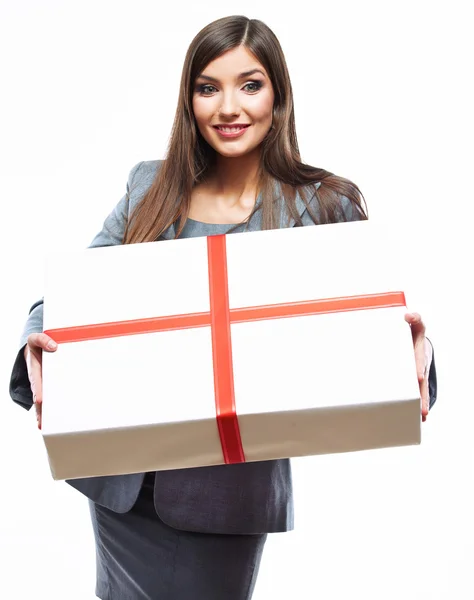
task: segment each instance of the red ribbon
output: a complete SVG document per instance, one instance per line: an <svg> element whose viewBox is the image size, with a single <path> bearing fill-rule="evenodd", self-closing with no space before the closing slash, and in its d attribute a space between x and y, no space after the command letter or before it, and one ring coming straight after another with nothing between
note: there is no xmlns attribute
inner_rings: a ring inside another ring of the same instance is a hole
<svg viewBox="0 0 474 600"><path fill-rule="evenodd" d="M404 292L392 292L258 306L230 310L229 301L225 234L207 237L210 305L210 312L184 314L53 329L44 332L59 344L131 335L211 326L216 414L217 422L225 463L229 464L246 462L241 440L240 431L236 410L232 358L231 323L236 323L359 310L406 306Z"/></svg>
<svg viewBox="0 0 474 600"><path fill-rule="evenodd" d="M208 256L212 346L214 373L214 383L217 421L224 458L226 464L241 463L246 461L241 440L239 424L236 413L232 356L228 283L226 248L226 240L225 235L208 237Z"/></svg>

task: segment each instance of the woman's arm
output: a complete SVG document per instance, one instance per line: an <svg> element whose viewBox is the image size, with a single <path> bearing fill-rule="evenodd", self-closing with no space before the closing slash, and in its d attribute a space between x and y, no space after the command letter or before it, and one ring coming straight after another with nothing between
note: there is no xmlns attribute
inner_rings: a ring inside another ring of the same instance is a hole
<svg viewBox="0 0 474 600"><path fill-rule="evenodd" d="M20 337L20 346L15 359L11 375L9 390L12 400L27 410L31 409L33 402L33 396L30 383L25 355L25 350L29 334L43 333L43 300L41 299L32 306ZM131 193L136 183L135 181L136 175L143 163L136 164L130 172L127 183L125 194L113 210L107 217L100 232L93 238L90 248L117 245L121 244L129 211Z"/></svg>

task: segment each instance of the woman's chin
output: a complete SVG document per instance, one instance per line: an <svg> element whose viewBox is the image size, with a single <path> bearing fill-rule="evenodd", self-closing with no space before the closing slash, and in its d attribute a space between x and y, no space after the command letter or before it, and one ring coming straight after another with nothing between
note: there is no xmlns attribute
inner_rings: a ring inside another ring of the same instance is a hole
<svg viewBox="0 0 474 600"><path fill-rule="evenodd" d="M237 152L222 151L218 149L219 150L216 150L219 155L225 158L239 158L249 153L245 151Z"/></svg>
<svg viewBox="0 0 474 600"><path fill-rule="evenodd" d="M213 146L214 150L221 156L227 158L239 158L248 155L256 149L253 147L233 147L225 146L218 144Z"/></svg>

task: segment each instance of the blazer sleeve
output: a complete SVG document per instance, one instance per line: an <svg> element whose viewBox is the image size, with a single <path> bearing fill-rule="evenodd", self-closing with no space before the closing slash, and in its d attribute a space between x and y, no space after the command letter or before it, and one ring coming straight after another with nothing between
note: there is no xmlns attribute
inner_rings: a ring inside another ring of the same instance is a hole
<svg viewBox="0 0 474 600"><path fill-rule="evenodd" d="M28 336L32 333L43 333L43 298L32 306L20 337L20 347L15 359L10 379L9 391L12 400L29 411L33 404L33 399L24 356L24 349L26 345ZM137 173L143 163L139 162L130 172L127 183L125 194L113 210L107 217L100 232L94 238L89 248L117 245L122 243L125 227L129 212L130 194L134 186Z"/></svg>
<svg viewBox="0 0 474 600"><path fill-rule="evenodd" d="M434 348L432 342L427 338L432 347L433 352L432 355L432 361L430 367L428 379L429 399L429 407L430 411L437 399L437 378L435 361L434 352Z"/></svg>

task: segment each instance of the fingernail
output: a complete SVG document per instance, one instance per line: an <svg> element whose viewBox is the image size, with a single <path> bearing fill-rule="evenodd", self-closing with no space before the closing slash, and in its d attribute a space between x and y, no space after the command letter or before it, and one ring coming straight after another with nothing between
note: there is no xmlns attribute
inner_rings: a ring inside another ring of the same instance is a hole
<svg viewBox="0 0 474 600"><path fill-rule="evenodd" d="M50 340L47 345L47 348L52 350L56 348L57 346L56 342L55 342L52 340Z"/></svg>

